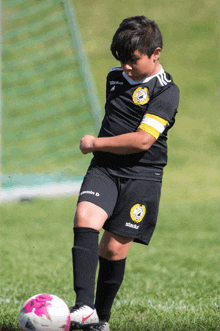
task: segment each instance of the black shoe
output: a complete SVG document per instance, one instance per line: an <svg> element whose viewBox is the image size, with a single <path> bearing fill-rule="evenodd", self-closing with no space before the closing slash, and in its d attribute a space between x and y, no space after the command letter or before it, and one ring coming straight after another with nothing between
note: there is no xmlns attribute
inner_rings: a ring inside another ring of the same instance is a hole
<svg viewBox="0 0 220 331"><path fill-rule="evenodd" d="M108 322L100 322L96 324L97 325L92 326L86 330L91 331L110 331L109 324Z"/></svg>

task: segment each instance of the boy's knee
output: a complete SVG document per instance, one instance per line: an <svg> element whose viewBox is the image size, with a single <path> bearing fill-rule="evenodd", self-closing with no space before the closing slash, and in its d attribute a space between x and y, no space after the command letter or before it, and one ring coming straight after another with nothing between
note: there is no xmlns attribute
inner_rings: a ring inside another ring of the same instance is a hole
<svg viewBox="0 0 220 331"><path fill-rule="evenodd" d="M108 260L116 260L120 259L120 250L119 245L111 243L110 243L103 249L102 250L101 246L100 244L99 255L102 257Z"/></svg>
<svg viewBox="0 0 220 331"><path fill-rule="evenodd" d="M88 219L87 218L87 214L88 215L85 209L84 208L80 208L78 205L75 215L74 220L74 226L79 226L78 224L84 220Z"/></svg>
<svg viewBox="0 0 220 331"><path fill-rule="evenodd" d="M74 227L85 227L92 228L98 231L101 229L108 216L106 212L101 208L97 206L92 203L85 201L83 201L78 204L74 220Z"/></svg>
<svg viewBox="0 0 220 331"><path fill-rule="evenodd" d="M100 243L99 250L99 255L104 258L108 260L118 260L125 259L127 255L129 248L133 241L133 239L125 238L120 238L120 237L110 233L106 231Z"/></svg>

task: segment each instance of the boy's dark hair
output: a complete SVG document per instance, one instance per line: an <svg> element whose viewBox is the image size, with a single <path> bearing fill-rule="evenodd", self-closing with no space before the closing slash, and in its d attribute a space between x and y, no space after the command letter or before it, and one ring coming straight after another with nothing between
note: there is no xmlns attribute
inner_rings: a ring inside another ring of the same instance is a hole
<svg viewBox="0 0 220 331"><path fill-rule="evenodd" d="M111 48L112 53L115 58L123 63L129 62L133 60L133 54L135 50L139 50L141 53L146 54L150 58L156 48L159 47L162 49L163 43L162 36L160 31L157 25L154 21L150 20L144 16L133 16L123 20L113 37L112 41Z"/></svg>

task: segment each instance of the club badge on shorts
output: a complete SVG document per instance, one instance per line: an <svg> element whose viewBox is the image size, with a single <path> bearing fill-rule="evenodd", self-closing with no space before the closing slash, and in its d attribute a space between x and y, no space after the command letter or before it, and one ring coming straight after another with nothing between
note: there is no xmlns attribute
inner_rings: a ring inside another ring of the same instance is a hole
<svg viewBox="0 0 220 331"><path fill-rule="evenodd" d="M146 211L146 207L143 205L139 204L135 204L131 209L130 212L130 216L133 221L137 223L141 222L145 215Z"/></svg>
<svg viewBox="0 0 220 331"><path fill-rule="evenodd" d="M143 105L147 104L150 98L149 92L148 88L144 87L145 88L139 87L134 91L134 92L132 97L133 101L136 105Z"/></svg>

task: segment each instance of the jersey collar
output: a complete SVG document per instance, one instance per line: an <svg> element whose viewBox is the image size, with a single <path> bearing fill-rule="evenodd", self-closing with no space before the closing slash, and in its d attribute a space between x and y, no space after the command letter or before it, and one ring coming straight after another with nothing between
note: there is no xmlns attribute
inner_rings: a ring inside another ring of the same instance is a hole
<svg viewBox="0 0 220 331"><path fill-rule="evenodd" d="M160 71L156 74L152 76L148 77L146 77L145 79L138 81L136 81L132 80L123 70L123 75L126 80L132 85L147 83L148 82L155 77L164 73L164 70L162 66L161 67Z"/></svg>

